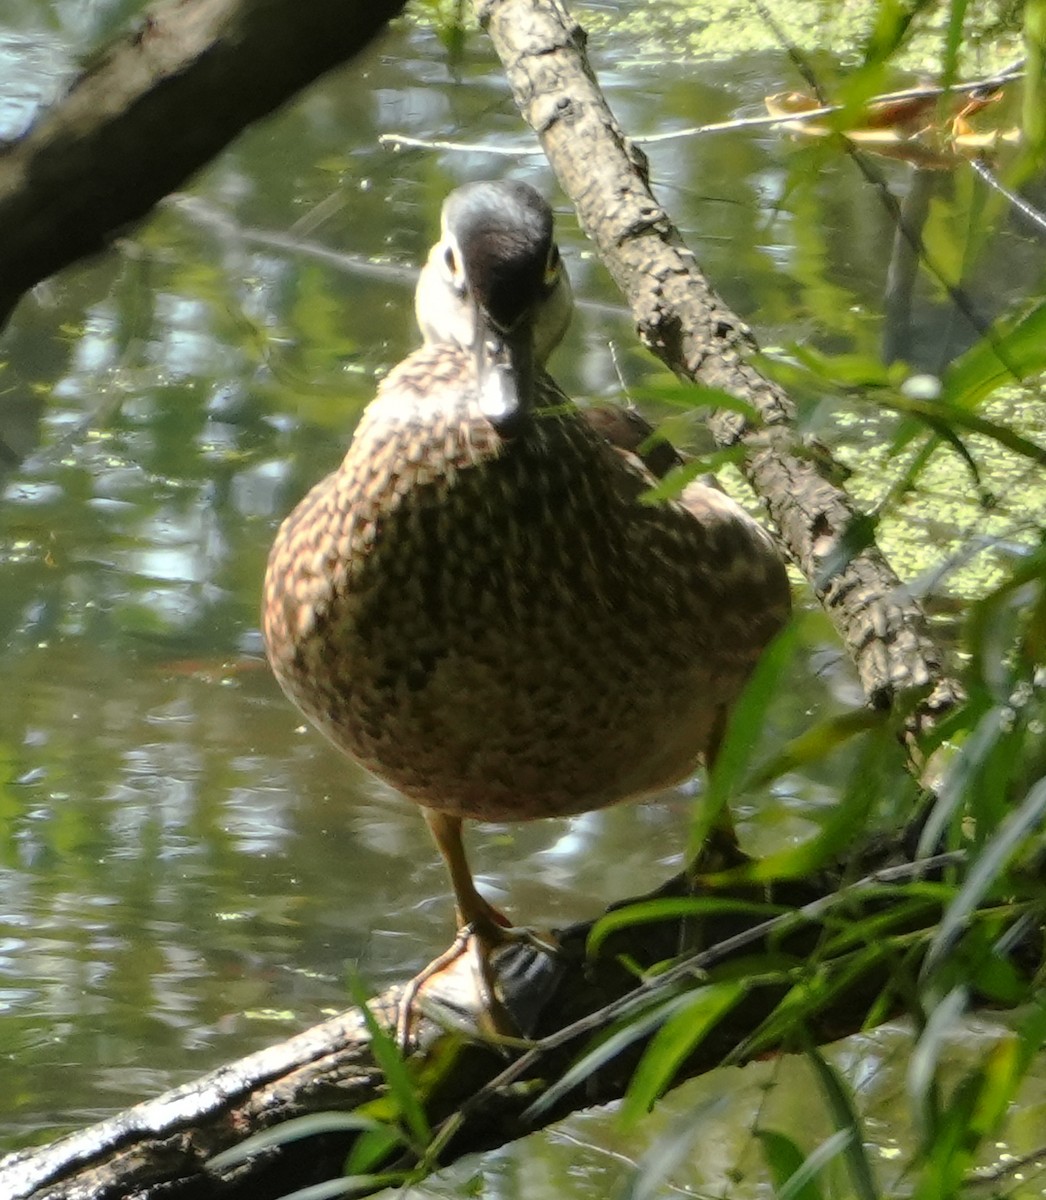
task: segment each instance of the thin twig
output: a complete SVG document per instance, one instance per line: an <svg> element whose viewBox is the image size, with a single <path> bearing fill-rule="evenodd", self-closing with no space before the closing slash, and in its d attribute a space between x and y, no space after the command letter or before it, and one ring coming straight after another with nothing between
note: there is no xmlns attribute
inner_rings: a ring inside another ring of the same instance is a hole
<svg viewBox="0 0 1046 1200"><path fill-rule="evenodd" d="M1042 1168L1044 1159L1046 1159L1046 1145L1040 1145L1036 1149L997 1166L978 1170L964 1181L964 1187L972 1189L996 1186L1005 1178L1026 1167L1033 1164Z"/></svg>
<svg viewBox="0 0 1046 1200"><path fill-rule="evenodd" d="M744 117L659 133L633 136L630 140L635 144L650 145L691 137L754 128L780 128L829 116L844 110L844 105L828 104L790 114ZM461 153L479 153L511 158L541 155L541 146L512 148L485 142L467 142L420 138L394 132L380 135L378 142L395 150L405 147ZM886 103L951 94L966 94L1003 85L1023 77L1023 69L1015 68L989 78L944 86L919 86L882 94L871 99L868 104Z"/></svg>
<svg viewBox="0 0 1046 1200"><path fill-rule="evenodd" d="M1021 196L1002 183L984 160L980 158L970 160L971 167L986 184L1004 197L1015 209L1041 232L1046 232L1046 214L1036 208Z"/></svg>
<svg viewBox="0 0 1046 1200"><path fill-rule="evenodd" d="M395 150L406 147L445 151L471 153L481 153L504 157L515 158L523 156L540 156L544 153L539 144L529 148L512 148L486 143L473 143L425 139L394 133L379 135L378 142Z"/></svg>
<svg viewBox="0 0 1046 1200"><path fill-rule="evenodd" d="M846 106L839 104L825 104L814 108L784 115L771 115L740 118L656 134L632 137L633 142L648 145L693 136L752 128L772 128L819 119L843 111ZM870 98L866 106L895 103L911 99L935 97L951 94L967 94L986 89L999 87L1024 77L1024 69L1015 67L990 78L944 86L922 85L882 94Z"/></svg>

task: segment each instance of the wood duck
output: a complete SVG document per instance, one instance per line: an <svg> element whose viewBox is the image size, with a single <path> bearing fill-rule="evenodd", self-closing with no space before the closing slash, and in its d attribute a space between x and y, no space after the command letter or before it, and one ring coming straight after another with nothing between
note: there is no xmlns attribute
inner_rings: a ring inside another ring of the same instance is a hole
<svg viewBox="0 0 1046 1200"><path fill-rule="evenodd" d="M678 459L663 443L646 465L639 456L650 428L630 409L585 410L572 403L545 371L546 360L567 329L573 305L547 202L527 183L497 180L460 186L443 203L441 235L420 274L415 310L425 343L390 372L365 410L341 466L315 486L282 524L271 551L265 583L263 625L270 663L286 694L335 745L421 806L450 874L459 920L488 952L517 933L476 889L462 844L462 820L523 821L576 814L642 796L684 779L715 755L726 717L763 649L788 618L790 599L785 567L768 533L713 484L692 482L676 500L652 504L646 496L656 477Z"/></svg>

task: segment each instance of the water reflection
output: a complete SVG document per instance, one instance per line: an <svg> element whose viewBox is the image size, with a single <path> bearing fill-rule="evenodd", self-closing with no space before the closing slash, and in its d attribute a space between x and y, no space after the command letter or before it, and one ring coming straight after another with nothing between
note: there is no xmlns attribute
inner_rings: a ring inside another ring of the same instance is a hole
<svg viewBox="0 0 1046 1200"><path fill-rule="evenodd" d="M0 1149L46 1139L270 1042L345 1003L344 968L355 963L376 987L422 964L448 940L446 878L417 813L301 727L260 660L256 630L260 580L276 522L335 463L378 376L415 344L409 281L431 238L441 197L457 182L506 169L489 155L384 151L376 139L388 131L529 145L483 42L470 42L457 86L433 37L401 27L359 65L334 75L274 119L249 131L192 185L198 208L171 202L111 253L53 279L22 305L5 336L5 405L0 417L0 636L0 1048L8 1084L0 1098ZM712 277L769 340L804 338L827 316L865 350L876 345L886 223L875 202L836 161L809 178L793 171L779 140L764 133L653 150L654 174ZM479 881L496 902L540 925L564 923L660 881L676 865L691 801L679 791L659 802L522 827L478 827L470 833ZM606 314L618 299L561 203L564 255L584 307L554 367L566 388L595 397L642 389L656 373L623 320ZM626 127L642 130L720 119L783 85L781 58L734 70L610 72L614 102ZM746 842L759 851L808 834L836 794L837 775L820 770L789 776L742 816ZM826 628L811 630L802 669L766 730L769 745L809 717L856 702L853 684ZM597 1113L549 1137L546 1191L559 1196L582 1169L595 1196L620 1176L614 1133ZM749 1140L752 1068L706 1159L707 1179L722 1179ZM482 1168L493 1193L522 1194L515 1149ZM43 95L57 69L24 54L14 40L1 43ZM554 193L538 157L512 167ZM839 421L828 433L861 449L863 434ZM599 1145L579 1168L579 1146L598 1125ZM541 1195L538 1167L526 1160L526 1195Z"/></svg>

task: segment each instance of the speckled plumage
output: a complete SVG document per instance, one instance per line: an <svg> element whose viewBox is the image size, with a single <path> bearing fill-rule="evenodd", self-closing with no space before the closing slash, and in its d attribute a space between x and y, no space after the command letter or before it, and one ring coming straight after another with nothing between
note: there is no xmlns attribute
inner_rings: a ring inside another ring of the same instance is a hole
<svg viewBox="0 0 1046 1200"><path fill-rule="evenodd" d="M645 425L631 414L586 413L571 402L543 370L544 359L565 328L570 302L544 201L524 185L486 184L458 190L444 209L444 231L419 282L418 315L427 343L390 372L364 413L342 465L312 490L283 523L271 552L265 586L264 633L273 670L291 699L338 746L425 809L450 868L462 918L495 930L502 920L475 892L460 843L460 819L527 820L593 810L684 779L715 747L724 718L764 647L785 621L790 604L785 571L769 535L716 487L694 482L677 502L651 504L642 499L655 480L637 454ZM513 293L499 274L498 318L486 311L475 272L497 260L499 220L514 234L512 271L523 279L520 313L501 315ZM507 415L488 416L487 380L502 363L524 362ZM541 217L531 247L519 204ZM665 471L675 459L663 446L650 465Z"/></svg>
<svg viewBox="0 0 1046 1200"><path fill-rule="evenodd" d="M783 569L766 533L723 494L703 484L692 485L680 503L649 505L639 499L654 481L636 458L613 448L546 376L540 380L541 404L506 438L479 412L472 357L451 347L426 346L392 371L368 408L341 467L315 487L281 527L266 581L265 634L276 675L293 700L332 741L418 803L476 819L521 820L582 812L670 784L690 773L715 734L722 706L730 704L788 608Z"/></svg>

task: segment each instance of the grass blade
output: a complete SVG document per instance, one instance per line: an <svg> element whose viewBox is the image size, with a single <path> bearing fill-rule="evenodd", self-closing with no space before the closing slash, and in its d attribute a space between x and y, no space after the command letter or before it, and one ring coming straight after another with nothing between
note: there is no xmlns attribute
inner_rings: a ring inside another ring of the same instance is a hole
<svg viewBox="0 0 1046 1200"><path fill-rule="evenodd" d="M861 1124L852 1103L852 1093L843 1083L837 1071L829 1064L814 1046L807 1049L807 1057L813 1067L837 1131L848 1133L848 1140L843 1152L854 1193L858 1200L878 1200L878 1190L865 1149L863 1131Z"/></svg>
<svg viewBox="0 0 1046 1200"><path fill-rule="evenodd" d="M914 1113L924 1126L930 1125L932 1093L939 1059L945 1040L968 1005L968 993L966 988L959 986L948 993L932 1011L912 1053L907 1074L907 1088Z"/></svg>
<svg viewBox="0 0 1046 1200"><path fill-rule="evenodd" d="M684 996L685 1001L663 1025L644 1054L630 1083L621 1110L621 1120L626 1126L631 1125L648 1112L654 1102L669 1086L686 1058L695 1050L721 1018L729 1012L749 990L744 980L712 983Z"/></svg>
<svg viewBox="0 0 1046 1200"><path fill-rule="evenodd" d="M342 1196L368 1195L384 1187L400 1185L403 1181L403 1174L344 1176L304 1187L281 1197L280 1200L330 1200Z"/></svg>
<svg viewBox="0 0 1046 1200"><path fill-rule="evenodd" d="M750 915L759 919L767 919L788 910L782 906L769 903L728 898L695 896L691 897L683 896L641 901L618 908L598 919L588 935L586 953L590 958L596 956L609 936L622 929L646 923L729 914Z"/></svg>
<svg viewBox="0 0 1046 1200"><path fill-rule="evenodd" d="M359 978L354 972L349 979L349 988L354 1002L360 1009L371 1040L371 1048L376 1062L383 1072L389 1089L389 1095L416 1144L415 1149L421 1151L431 1139L431 1130L413 1080L394 1038L379 1024L369 1006L369 994Z"/></svg>
<svg viewBox="0 0 1046 1200"><path fill-rule="evenodd" d="M811 1177L800 1179L800 1173L803 1169L806 1159L800 1148L792 1139L777 1131L757 1128L755 1132L761 1143L764 1159L771 1176L775 1197L781 1198L785 1188L790 1188L793 1200L823 1200L823 1195L815 1179ZM799 1181L793 1186L792 1180Z"/></svg>
<svg viewBox="0 0 1046 1200"><path fill-rule="evenodd" d="M928 950L919 976L924 983L932 976L963 930L970 915L996 882L1010 859L1026 836L1041 822L1046 811L1046 778L1033 786L1019 807L1007 815L971 866L967 877L945 912Z"/></svg>
<svg viewBox="0 0 1046 1200"><path fill-rule="evenodd" d="M208 1169L223 1171L241 1164L260 1152L303 1138L338 1132L367 1132L385 1128L372 1118L353 1113L328 1112L311 1114L292 1119L252 1135L236 1145L212 1157L207 1163Z"/></svg>
<svg viewBox="0 0 1046 1200"><path fill-rule="evenodd" d="M622 1026L601 1039L593 1046L582 1053L581 1057L532 1104L521 1115L525 1121L538 1117L601 1066L617 1057L621 1051L668 1019L690 998L690 992L674 996L637 1016L630 1016Z"/></svg>
<svg viewBox="0 0 1046 1200"><path fill-rule="evenodd" d="M692 861L705 843L721 812L739 789L771 703L780 693L783 677L797 651L800 639L801 619L793 617L787 626L770 644L759 661L730 717L726 734L709 777L707 791L695 809L695 816L691 828L687 853L688 860Z"/></svg>

